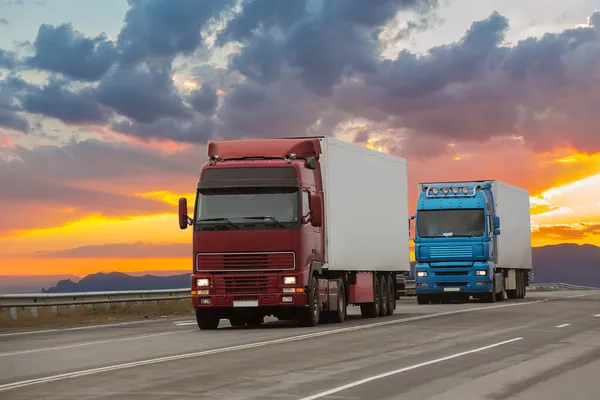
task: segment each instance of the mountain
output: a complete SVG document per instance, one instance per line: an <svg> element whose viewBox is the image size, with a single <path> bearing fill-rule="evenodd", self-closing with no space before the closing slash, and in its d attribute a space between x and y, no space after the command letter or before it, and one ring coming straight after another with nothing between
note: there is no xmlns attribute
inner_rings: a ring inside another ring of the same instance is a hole
<svg viewBox="0 0 600 400"><path fill-rule="evenodd" d="M80 277L73 275L32 275L28 276L0 275L0 294L36 293L40 292L40 288L50 286L61 280L66 280L68 279L76 282L80 280Z"/></svg>
<svg viewBox="0 0 600 400"><path fill-rule="evenodd" d="M562 244L533 248L534 283L554 283L563 282L577 285L594 286L600 287L600 247L589 245ZM54 286L42 291L46 293L57 293L95 291L137 290L185 288L190 288L190 274L186 273L168 276L145 275L141 276L133 276L117 272L112 273L100 273L86 276L77 283L69 279L60 281Z"/></svg>
<svg viewBox="0 0 600 400"><path fill-rule="evenodd" d="M138 276L133 276L117 272L103 273L92 274L85 277L78 282L75 282L70 279L60 281L54 286L47 289L42 289L42 293L58 293L81 292L108 291L151 290L185 288L189 288L191 284L190 275L189 273L177 275L165 276L148 275Z"/></svg>

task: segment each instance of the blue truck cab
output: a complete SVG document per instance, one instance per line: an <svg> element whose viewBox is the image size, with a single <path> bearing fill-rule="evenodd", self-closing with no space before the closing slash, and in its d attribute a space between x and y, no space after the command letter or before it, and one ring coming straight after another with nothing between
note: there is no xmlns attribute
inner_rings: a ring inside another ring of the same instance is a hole
<svg viewBox="0 0 600 400"><path fill-rule="evenodd" d="M419 304L438 302L446 303L452 300L468 300L471 296L489 302L503 300L504 278L502 271L497 271L495 252L497 238L501 235L500 218L496 213L493 185L491 181L471 181L473 182L419 183L419 194L415 218L415 278L417 299Z"/></svg>

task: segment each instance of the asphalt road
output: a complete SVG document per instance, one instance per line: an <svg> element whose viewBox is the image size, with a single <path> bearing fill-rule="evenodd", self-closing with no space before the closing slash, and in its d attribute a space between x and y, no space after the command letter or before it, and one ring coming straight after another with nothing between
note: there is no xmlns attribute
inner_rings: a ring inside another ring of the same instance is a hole
<svg viewBox="0 0 600 400"><path fill-rule="evenodd" d="M600 391L600 292L549 292L529 293L526 299L492 304L417 305L414 299L400 300L394 316L369 320L356 318L341 324L322 325L317 328L301 328L277 322L254 329L231 328L225 322L218 331L199 331L192 320L162 321L44 332L0 335L0 400L42 398L46 400L171 399L185 398L206 399L370 399L462 399L589 399L598 400ZM351 314L358 314L355 308L349 308Z"/></svg>

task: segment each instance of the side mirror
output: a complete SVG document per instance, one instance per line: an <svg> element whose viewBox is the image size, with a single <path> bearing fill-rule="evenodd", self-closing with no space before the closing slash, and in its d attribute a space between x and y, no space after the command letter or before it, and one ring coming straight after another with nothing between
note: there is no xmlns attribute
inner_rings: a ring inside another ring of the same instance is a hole
<svg viewBox="0 0 600 400"><path fill-rule="evenodd" d="M494 235L498 236L502 233L501 232L500 228L495 228L494 231Z"/></svg>
<svg viewBox="0 0 600 400"><path fill-rule="evenodd" d="M187 199L183 197L181 199L180 197L178 204L179 226L181 230L187 229L188 225L191 225L190 217L189 219L188 214Z"/></svg>
<svg viewBox="0 0 600 400"><path fill-rule="evenodd" d="M323 212L323 208L322 195L318 194L311 193L309 203L310 201L311 219L311 225L314 227L322 227Z"/></svg>
<svg viewBox="0 0 600 400"><path fill-rule="evenodd" d="M495 215L494 218L494 228L496 229L500 229L500 217Z"/></svg>

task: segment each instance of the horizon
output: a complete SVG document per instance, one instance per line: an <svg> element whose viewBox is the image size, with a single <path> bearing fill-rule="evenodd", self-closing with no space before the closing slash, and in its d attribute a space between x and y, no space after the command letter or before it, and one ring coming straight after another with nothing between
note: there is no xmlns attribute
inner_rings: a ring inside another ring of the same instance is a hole
<svg viewBox="0 0 600 400"><path fill-rule="evenodd" d="M206 141L218 139L328 135L408 159L409 210L415 210L418 182L497 179L530 191L532 247L567 244L600 246L600 201L591 194L600 186L600 146L593 107L598 101L600 57L600 11L587 0L557 0L549 10L546 2L535 0L520 3L483 0L474 5L421 0L395 1L363 8L352 2L299 1L290 9L251 7L245 2L178 3L173 7L157 1L98 3L78 7L74 0L65 0L60 8L43 1L0 2L0 180L3 184L0 206L0 276L86 276L95 272L191 271L191 232L178 229L177 200L183 195L193 208L198 173L206 159Z"/></svg>

